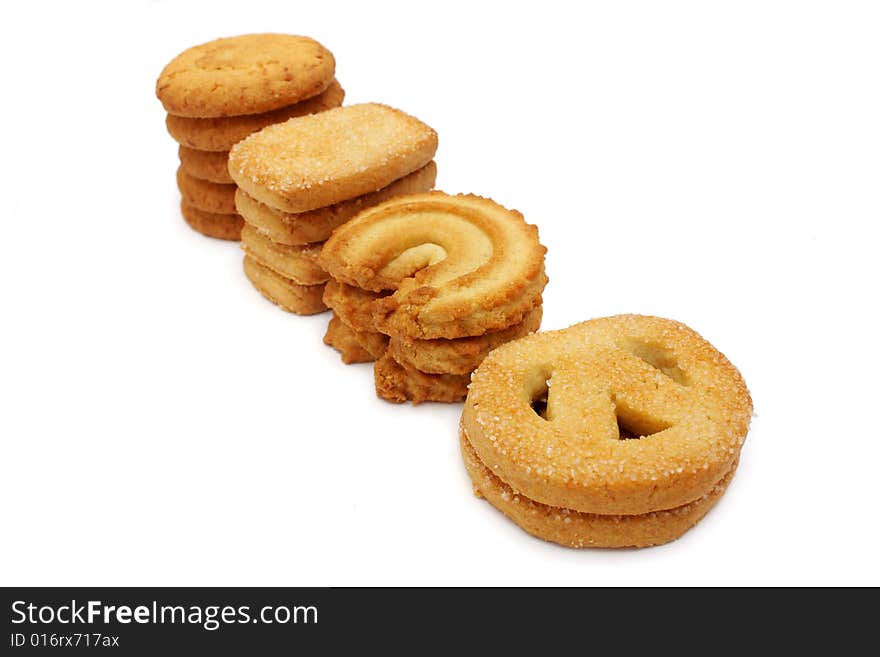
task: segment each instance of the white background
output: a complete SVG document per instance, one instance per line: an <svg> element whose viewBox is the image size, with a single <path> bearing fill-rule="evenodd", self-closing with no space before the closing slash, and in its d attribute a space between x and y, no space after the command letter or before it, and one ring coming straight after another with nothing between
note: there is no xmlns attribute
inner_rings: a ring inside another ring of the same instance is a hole
<svg viewBox="0 0 880 657"><path fill-rule="evenodd" d="M880 436L878 412L877 223L880 218L880 13L870 2L349 3L17 3L5 9L0 42L4 72L0 153L3 193L0 457L0 583L10 585L423 585L880 584L876 550ZM722 501L699 526L673 545L637 551L573 551L532 539L472 493L457 450L458 405L393 406L374 398L371 366L345 366L321 340L328 317L297 318L267 303L244 279L239 247L193 233L179 217L175 149L153 86L163 65L184 48L213 38L255 31L310 34L335 52L347 102L382 101L415 114L440 132L438 188L483 194L524 212L548 247L545 329L619 312L654 313L684 321L707 337L741 369L754 397L756 415L735 481Z"/></svg>

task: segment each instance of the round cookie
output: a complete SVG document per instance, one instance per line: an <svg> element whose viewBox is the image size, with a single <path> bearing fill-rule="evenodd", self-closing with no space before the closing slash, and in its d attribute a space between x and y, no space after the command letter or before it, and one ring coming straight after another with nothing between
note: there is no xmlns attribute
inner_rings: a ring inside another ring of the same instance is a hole
<svg viewBox="0 0 880 657"><path fill-rule="evenodd" d="M505 329L477 336L454 339L415 340L397 337L390 339L389 352L396 361L426 373L469 374L476 369L489 352L500 345L537 331L540 326L542 315L542 307L538 306L526 315L523 321Z"/></svg>
<svg viewBox="0 0 880 657"><path fill-rule="evenodd" d="M166 126L169 133L179 144L195 149L206 151L221 151L228 152L235 144L251 134L273 124L283 122L291 118L324 111L342 105L345 93L335 78L328 88L316 96L272 111L259 114L211 118L197 118L183 117L170 114L166 115Z"/></svg>
<svg viewBox="0 0 880 657"><path fill-rule="evenodd" d="M192 149L181 145L178 150L181 168L190 176L218 184L234 184L228 173L227 161L229 152L220 151L216 152Z"/></svg>
<svg viewBox="0 0 880 657"><path fill-rule="evenodd" d="M268 268L300 285L309 286L325 283L329 277L325 271L317 265L317 258L321 248L321 244L316 244L300 246L292 246L276 244L246 223L241 234L242 248L247 254Z"/></svg>
<svg viewBox="0 0 880 657"><path fill-rule="evenodd" d="M708 494L730 472L745 440L752 413L751 397L739 372L722 354L693 330L673 320L635 315L621 315L588 321L560 331L539 333L502 345L489 354L474 373L461 421L479 458L498 478L526 497L549 506L602 515L636 515L683 506Z"/></svg>
<svg viewBox="0 0 880 657"><path fill-rule="evenodd" d="M416 404L426 401L447 402L458 402L466 397L470 378L468 375L428 374L398 363L387 353L374 363L374 376L376 392L380 398L396 403L402 403L408 400Z"/></svg>
<svg viewBox="0 0 880 657"><path fill-rule="evenodd" d="M215 40L187 49L176 57L163 69L156 83L156 94L168 113L186 117L207 118L263 113L313 97L326 89L334 78L335 62L332 53L315 40L307 37L281 34L251 34Z"/></svg>
<svg viewBox="0 0 880 657"><path fill-rule="evenodd" d="M198 232L210 237L231 241L239 241L244 223L243 219L237 214L219 214L206 212L189 205L185 201L181 201L181 212L188 225Z"/></svg>
<svg viewBox="0 0 880 657"><path fill-rule="evenodd" d="M302 213L374 192L423 167L434 158L438 142L436 132L421 121L399 110L381 104L361 104L336 108L269 126L239 142L230 150L229 173L240 188L253 198L276 209L291 213Z"/></svg>
<svg viewBox="0 0 880 657"><path fill-rule="evenodd" d="M264 266L246 254L244 258L243 267L246 275L255 288L266 298L288 312L303 315L316 314L327 310L321 299L324 285L304 286L299 285Z"/></svg>
<svg viewBox="0 0 880 657"><path fill-rule="evenodd" d="M646 547L667 543L678 538L699 522L721 497L734 475L736 463L710 491L700 498L681 507L639 515L606 515L590 514L549 506L533 501L512 489L500 479L481 461L468 440L463 428L460 434L460 444L465 465L474 487L474 492L502 512L528 533L544 540L575 548L590 547L601 548Z"/></svg>
<svg viewBox="0 0 880 657"><path fill-rule="evenodd" d="M407 194L427 191L433 188L436 177L436 164L432 161L425 166L377 191L329 206L302 213L287 213L270 207L252 198L239 188L236 193L236 207L249 223L261 229L271 239L277 243L295 245L325 241L332 233L334 229L350 220L364 209L394 197Z"/></svg>
<svg viewBox="0 0 880 657"><path fill-rule="evenodd" d="M180 167L177 172L177 184L183 200L189 205L205 212L230 215L237 214L235 204L235 185L225 185L213 183L191 176Z"/></svg>
<svg viewBox="0 0 880 657"><path fill-rule="evenodd" d="M336 229L322 250L320 262L333 278L343 283L376 292L389 291L393 293L371 303L374 329L394 337L427 339L467 337L502 330L521 321L542 302L541 292L548 281L544 271L545 248L540 244L536 227L525 222L523 216L488 199L470 195L451 195L435 192L398 197L363 211L353 220Z"/></svg>

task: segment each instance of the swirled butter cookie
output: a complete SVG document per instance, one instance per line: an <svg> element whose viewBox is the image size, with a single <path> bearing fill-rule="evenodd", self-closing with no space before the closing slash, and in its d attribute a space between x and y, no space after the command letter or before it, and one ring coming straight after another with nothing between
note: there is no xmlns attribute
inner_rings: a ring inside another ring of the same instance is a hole
<svg viewBox="0 0 880 657"><path fill-rule="evenodd" d="M348 326L334 313L329 323L324 338L324 343L340 352L342 360L346 364L370 362L381 358L387 348L388 338L382 334L359 332Z"/></svg>
<svg viewBox="0 0 880 657"><path fill-rule="evenodd" d="M342 283L331 278L326 285L323 298L325 304L334 311L335 315L339 317L341 321L354 330L360 332L377 332L373 322L372 309L373 302L380 298L380 294L368 291Z"/></svg>
<svg viewBox="0 0 880 657"><path fill-rule="evenodd" d="M251 197L271 207L290 213L302 213L374 192L425 166L432 160L437 148L437 134L429 126L399 110L381 104L362 104L336 108L269 126L237 143L229 153L229 173L241 189Z"/></svg>
<svg viewBox="0 0 880 657"><path fill-rule="evenodd" d="M198 118L220 117L264 113L305 100L323 92L334 80L335 62L332 53L315 40L307 37L282 34L250 34L214 40L188 49L176 57L163 69L156 83L156 94L169 114Z"/></svg>
<svg viewBox="0 0 880 657"><path fill-rule="evenodd" d="M622 315L588 321L563 330L535 334L506 344L490 352L474 373L461 422L480 461L507 486L537 503L582 513L606 515L638 515L682 507L710 495L734 467L747 433L752 412L751 397L739 372L720 352L690 328L672 320L635 315Z"/></svg>
<svg viewBox="0 0 880 657"><path fill-rule="evenodd" d="M409 400L416 404L426 401L449 402L458 402L465 398L470 377L466 375L438 374L428 374L400 364L387 353L375 362L374 369L375 386L378 397L398 404Z"/></svg>
<svg viewBox="0 0 880 657"><path fill-rule="evenodd" d="M543 308L539 306L527 314L523 321L508 328L478 336L455 339L411 339L395 337L390 340L389 350L393 358L401 364L407 365L426 373L467 374L475 370L490 351L500 345L527 335L537 330L540 326Z"/></svg>
<svg viewBox="0 0 880 657"><path fill-rule="evenodd" d="M393 337L426 339L467 337L505 329L520 322L542 302L541 294L547 280L544 270L544 247L539 243L537 227L526 223L521 214L507 209L489 199L468 195L450 196L439 191L396 198L365 210L335 231L322 250L320 262L333 278L348 285L375 292L388 291L392 293L371 303L374 328Z"/></svg>

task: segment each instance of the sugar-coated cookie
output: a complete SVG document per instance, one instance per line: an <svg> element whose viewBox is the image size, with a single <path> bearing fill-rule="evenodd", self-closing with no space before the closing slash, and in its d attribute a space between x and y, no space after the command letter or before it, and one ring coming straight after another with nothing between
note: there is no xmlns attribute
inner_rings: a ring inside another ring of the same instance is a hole
<svg viewBox="0 0 880 657"><path fill-rule="evenodd" d="M332 233L334 229L351 219L364 209L394 197L407 194L427 191L433 188L436 177L436 164L432 161L425 166L377 191L329 206L302 213L287 213L270 207L252 198L240 189L236 193L236 207L249 223L257 227L273 241L283 244L295 245L325 241Z"/></svg>
<svg viewBox="0 0 880 657"><path fill-rule="evenodd" d="M721 497L734 475L735 465L703 496L683 506L639 515L603 515L583 513L538 503L517 492L492 473L480 459L468 441L466 432L462 429L460 437L462 455L476 494L501 511L527 532L542 539L573 548L593 547L600 548L645 547L663 544L678 538L699 522Z"/></svg>
<svg viewBox="0 0 880 657"><path fill-rule="evenodd" d="M319 94L327 88L334 78L335 62L332 53L315 40L307 37L282 34L250 34L219 39L187 49L172 60L161 73L156 84L156 94L168 113L186 117L207 118L262 113L296 103Z"/></svg>
<svg viewBox="0 0 880 657"><path fill-rule="evenodd" d="M229 173L238 186L254 199L285 212L300 213L324 207L376 191L425 166L432 160L437 148L437 134L429 126L399 110L381 104L362 104L336 108L269 126L237 143L230 152Z"/></svg>
<svg viewBox="0 0 880 657"><path fill-rule="evenodd" d="M621 315L587 321L563 330L534 334L498 347L485 358L474 374L461 420L469 440L482 462L503 482L526 497L547 506L600 515L637 515L683 506L708 495L731 470L746 438L752 413L751 397L738 370L704 338L683 324L666 319L636 315Z"/></svg>

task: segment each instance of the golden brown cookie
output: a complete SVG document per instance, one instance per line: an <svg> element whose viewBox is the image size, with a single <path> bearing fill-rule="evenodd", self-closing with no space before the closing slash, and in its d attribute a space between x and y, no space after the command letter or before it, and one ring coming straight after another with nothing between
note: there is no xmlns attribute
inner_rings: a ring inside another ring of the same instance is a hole
<svg viewBox="0 0 880 657"><path fill-rule="evenodd" d="M370 362L374 360L370 354L364 349L360 345L356 339L354 330L346 326L334 313L330 320L327 330L323 339L324 344L330 346L339 351L343 362L347 364Z"/></svg>
<svg viewBox="0 0 880 657"><path fill-rule="evenodd" d="M178 151L180 162L180 167L186 173L195 178L218 184L234 184L228 173L227 163L228 152L217 152L198 150L179 145Z"/></svg>
<svg viewBox="0 0 880 657"><path fill-rule="evenodd" d="M462 429L460 436L462 454L476 494L484 498L527 532L539 538L569 547L593 547L600 548L645 547L663 544L677 539L702 519L724 493L734 474L736 464L703 496L681 507L638 515L603 515L583 513L567 509L548 506L534 501L517 492L492 473L480 459L468 441L466 432Z"/></svg>
<svg viewBox="0 0 880 657"><path fill-rule="evenodd" d="M470 441L483 463L506 484L538 503L589 513L607 515L636 515L683 506L708 494L730 471L746 438L752 411L751 397L739 372L720 352L690 328L672 320L635 315L623 315L587 321L564 330L533 334L494 349L474 373L462 420Z"/></svg>
<svg viewBox="0 0 880 657"><path fill-rule="evenodd" d="M183 200L189 205L203 211L218 214L226 214L230 215L237 214L235 204L235 185L225 185L213 183L191 176L180 167L177 172L177 184Z"/></svg>
<svg viewBox="0 0 880 657"><path fill-rule="evenodd" d="M156 83L156 94L168 113L181 116L203 118L263 113L299 102L323 92L334 78L335 62L333 54L316 41L307 37L282 34L250 34L216 40L187 49L176 57L163 69Z"/></svg>
<svg viewBox="0 0 880 657"><path fill-rule="evenodd" d="M269 125L286 121L291 118L324 111L341 105L344 98L344 91L337 81L333 80L329 87L316 96L266 113L212 118L194 118L178 116L169 113L166 118L166 127L173 138L180 144L193 149L216 152L228 152L235 144L251 134ZM231 180L227 170L225 174Z"/></svg>
<svg viewBox="0 0 880 657"><path fill-rule="evenodd" d="M302 213L287 213L270 207L252 198L240 189L236 192L236 206L241 214L246 217L248 222L264 231L267 236L277 243L294 245L326 241L336 227L348 221L363 209L400 195L427 191L433 188L436 177L436 166L433 161L424 167L406 176L375 192L329 206Z"/></svg>
<svg viewBox="0 0 880 657"><path fill-rule="evenodd" d="M327 309L321 300L324 285L305 286L299 285L264 266L249 256L245 255L243 263L245 274L257 290L265 297L283 309L296 314L309 315L322 312Z"/></svg>
<svg viewBox="0 0 880 657"><path fill-rule="evenodd" d="M409 400L416 404L426 401L449 402L457 402L465 398L470 378L468 375L428 374L398 363L387 353L374 363L374 378L377 395L381 398L396 403L401 403Z"/></svg>
<svg viewBox="0 0 880 657"><path fill-rule="evenodd" d="M388 336L375 332L357 331L349 327L355 339L364 351L370 355L372 360L377 360L383 356L387 351L389 340Z"/></svg>
<svg viewBox="0 0 880 657"><path fill-rule="evenodd" d="M381 296L377 293L369 292L356 287L340 283L332 278L326 282L323 301L345 324L356 331L373 333L377 332L372 317L372 303Z"/></svg>
<svg viewBox="0 0 880 657"><path fill-rule="evenodd" d="M299 246L292 246L276 244L266 237L260 234L258 230L246 223L241 233L242 249L250 256L268 268L300 285L307 286L319 285L326 282L329 278L325 271L317 264L317 258L322 245L318 244Z"/></svg>
<svg viewBox="0 0 880 657"><path fill-rule="evenodd" d="M341 353L342 361L347 364L370 362L375 360L383 355L387 344L387 337L380 334L362 334L344 324L335 313L329 323L324 339L324 343L332 347Z"/></svg>
<svg viewBox="0 0 880 657"><path fill-rule="evenodd" d="M423 167L431 161L437 148L437 133L420 121L398 110L380 104L361 104L336 108L269 126L237 143L230 152L229 172L240 188L253 198L276 209L291 213L302 213L374 192Z"/></svg>
<svg viewBox="0 0 880 657"><path fill-rule="evenodd" d="M203 211L189 205L185 201L181 201L181 212L184 218L191 228L207 236L225 240L234 241L239 240L244 223L242 218L235 214L217 214Z"/></svg>
<svg viewBox="0 0 880 657"><path fill-rule="evenodd" d="M336 229L322 250L320 262L333 278L346 284L373 291L390 291L394 293L371 303L375 329L391 336L426 339L467 337L504 329L519 322L542 302L541 294L547 280L544 270L545 248L539 242L537 228L525 222L521 214L507 209L488 199L469 195L450 196L440 191L395 198L362 211L356 218Z"/></svg>
<svg viewBox="0 0 880 657"><path fill-rule="evenodd" d="M537 330L540 326L542 315L542 307L538 306L526 315L523 321L503 330L466 338L425 340L401 338L397 337L390 340L389 351L396 361L427 373L468 374L478 367L487 354L493 349L507 342L527 335Z"/></svg>

